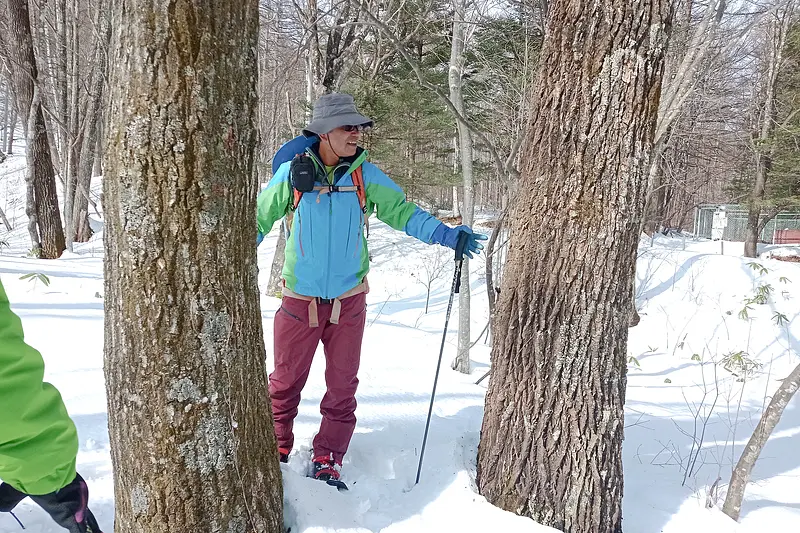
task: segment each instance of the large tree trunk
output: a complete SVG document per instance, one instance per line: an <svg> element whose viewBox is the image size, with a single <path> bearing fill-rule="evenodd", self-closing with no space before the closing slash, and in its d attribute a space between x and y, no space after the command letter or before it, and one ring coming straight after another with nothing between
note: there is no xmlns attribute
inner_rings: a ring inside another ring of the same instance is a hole
<svg viewBox="0 0 800 533"><path fill-rule="evenodd" d="M487 396L478 459L478 487L491 503L569 533L621 533L623 408L625 394L627 329L639 226L643 212L649 156L658 108L664 49L671 13L669 0L630 0L622 4L613 0L560 0L552 3L535 89L531 127L522 160L520 192L510 224L511 242L496 313L492 355L492 377ZM582 53L574 53L578 42Z"/></svg>
<svg viewBox="0 0 800 533"><path fill-rule="evenodd" d="M738 521L745 489L755 464L758 459L763 448L782 416L785 409L800 386L800 364L781 383L761 417L742 454L732 474L723 508L724 512L733 519Z"/></svg>
<svg viewBox="0 0 800 533"><path fill-rule="evenodd" d="M467 37L466 0L454 0L453 26L449 72L449 97L457 111L464 116L463 77L465 62L465 52ZM471 297L469 267L469 259L464 258L459 296L459 315L457 353L451 365L454 370L468 374L471 370L469 349L470 344ZM474 214L473 166L473 150L472 135L468 127L460 121L457 122L463 188L462 211L462 224L472 226Z"/></svg>
<svg viewBox="0 0 800 533"><path fill-rule="evenodd" d="M202 0L172 3L168 8L148 0L119 0L113 4L111 23L114 35L110 59L110 116L104 186L106 217L105 247L106 325L105 358L110 438L115 484L116 533L283 532L281 479L267 388L255 251L257 178L254 169L256 141L256 51L258 8L256 0L229 2Z"/></svg>
<svg viewBox="0 0 800 533"><path fill-rule="evenodd" d="M58 258L65 248L64 234L60 216L55 183L55 177L41 104L41 91L32 39L28 4L27 0L7 0L7 10L11 36L9 50L12 78L19 116L23 118L27 143L26 151L34 192L33 199L36 205L28 206L29 213L35 211L35 221L41 245L40 257L48 259ZM37 248L38 242L31 234L33 249Z"/></svg>

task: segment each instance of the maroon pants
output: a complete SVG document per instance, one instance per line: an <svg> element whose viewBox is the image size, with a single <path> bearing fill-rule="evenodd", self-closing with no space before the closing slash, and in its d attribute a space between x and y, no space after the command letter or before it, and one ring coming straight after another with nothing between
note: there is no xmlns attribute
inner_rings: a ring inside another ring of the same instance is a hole
<svg viewBox="0 0 800 533"><path fill-rule="evenodd" d="M321 339L324 346L326 365L325 377L327 389L320 406L322 417L321 425L313 443L314 456L333 454L335 459L340 463L347 449L356 424L355 410L356 402L355 395L358 383L357 375L366 316L366 294L362 293L342 300L339 324L329 323L333 304L318 304L319 327L311 328L308 323L308 310L309 302L285 296L274 318L274 346L275 368L269 377L269 390L271 398L275 430L279 447L291 450L294 441L293 422L297 414L302 390L307 380L315 351Z"/></svg>

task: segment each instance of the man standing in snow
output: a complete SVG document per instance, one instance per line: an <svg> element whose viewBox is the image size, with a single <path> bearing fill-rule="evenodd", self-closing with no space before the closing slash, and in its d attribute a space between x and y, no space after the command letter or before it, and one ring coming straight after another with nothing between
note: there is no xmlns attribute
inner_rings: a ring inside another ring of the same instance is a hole
<svg viewBox="0 0 800 533"><path fill-rule="evenodd" d="M274 343L275 369L269 377L269 389L280 456L285 463L293 445L293 423L317 346L322 340L326 359L326 393L321 402L322 423L313 443L314 477L339 486L339 471L355 427L356 389L365 319L369 257L364 230L373 211L386 224L428 244L437 243L455 249L461 234L466 234L468 256L479 251L486 236L474 233L467 225L451 228L406 199L402 190L376 166L366 161L367 152L358 146L362 133L371 129L373 121L357 112L352 95L334 93L324 95L315 103L312 122L303 130L303 136L285 144L291 160L282 163L258 199L258 218L259 243L277 220L292 211L291 231L286 236L286 256L282 272L284 286L282 303L274 319Z"/></svg>
<svg viewBox="0 0 800 533"><path fill-rule="evenodd" d="M93 514L87 507L88 491L86 484L75 469L78 446L77 432L57 390L49 384L43 382L44 364L40 353L25 343L20 319L10 310L8 298L0 281L0 479L4 480L0 487L0 512L11 512L20 501L28 496L48 513L54 521L72 533L101 533Z"/></svg>

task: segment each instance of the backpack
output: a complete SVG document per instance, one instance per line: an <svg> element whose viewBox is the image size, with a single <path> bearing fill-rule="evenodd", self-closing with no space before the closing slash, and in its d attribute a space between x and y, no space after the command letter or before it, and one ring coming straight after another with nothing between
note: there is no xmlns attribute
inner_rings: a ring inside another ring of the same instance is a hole
<svg viewBox="0 0 800 533"><path fill-rule="evenodd" d="M273 176L284 162L293 160L297 156L304 154L306 150L320 140L318 136L307 137L302 134L283 144L276 153L272 161L272 170ZM322 185L314 186L313 190L333 192L356 192L364 219L367 235L369 234L369 228L366 201L366 192L363 179L362 168L360 164L351 174L353 185L349 186ZM293 187L293 198L290 208L292 212L296 210L304 193Z"/></svg>

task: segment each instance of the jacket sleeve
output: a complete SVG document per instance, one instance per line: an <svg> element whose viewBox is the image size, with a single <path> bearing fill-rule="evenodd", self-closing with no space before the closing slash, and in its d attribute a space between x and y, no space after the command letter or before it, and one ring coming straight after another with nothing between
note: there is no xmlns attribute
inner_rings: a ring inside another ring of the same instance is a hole
<svg viewBox="0 0 800 533"><path fill-rule="evenodd" d="M364 162L364 175L368 213L376 209L377 218L397 230L401 230L423 242L430 244L433 232L441 222L432 215L420 208L412 202L407 201L404 192L384 173L373 164Z"/></svg>
<svg viewBox="0 0 800 533"><path fill-rule="evenodd" d="M43 382L44 362L39 352L25 343L20 319L11 310L7 296L0 281L0 478L21 492L34 495L43 495L64 487L75 478L78 441L76 429L67 412L59 393L52 385Z"/></svg>
<svg viewBox="0 0 800 533"><path fill-rule="evenodd" d="M270 180L267 186L259 195L257 201L257 218L258 230L260 234L265 235L269 233L275 222L283 217L289 208L290 202L293 195L291 184L289 180L289 172L290 162L284 162Z"/></svg>

